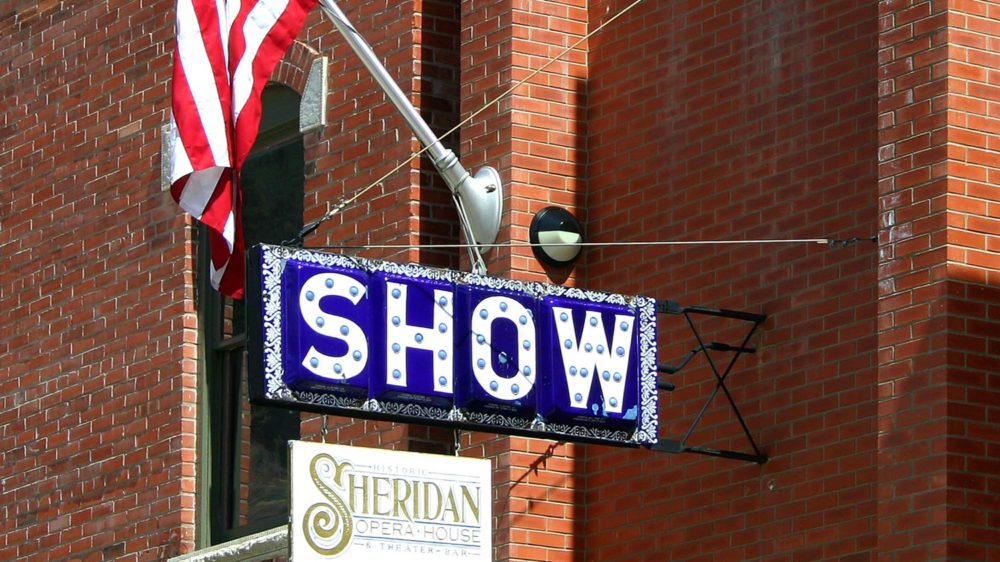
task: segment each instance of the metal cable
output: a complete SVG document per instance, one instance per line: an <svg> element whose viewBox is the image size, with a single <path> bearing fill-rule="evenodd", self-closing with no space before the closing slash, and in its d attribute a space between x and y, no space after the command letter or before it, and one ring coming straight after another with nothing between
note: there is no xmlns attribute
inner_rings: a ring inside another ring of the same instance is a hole
<svg viewBox="0 0 1000 562"><path fill-rule="evenodd" d="M477 244L477 246L492 248L515 248L543 246L552 247L568 246L585 247L667 246L728 245L777 244L815 244L828 245L832 247L845 247L863 241L875 242L874 237L856 237L848 239L809 238L792 239L702 240L670 241L595 242L564 242L549 243L511 242L487 244ZM388 244L323 246L309 247L309 249L330 249L353 250L378 249L446 249L465 248L471 245L463 243L454 243L450 244Z"/></svg>

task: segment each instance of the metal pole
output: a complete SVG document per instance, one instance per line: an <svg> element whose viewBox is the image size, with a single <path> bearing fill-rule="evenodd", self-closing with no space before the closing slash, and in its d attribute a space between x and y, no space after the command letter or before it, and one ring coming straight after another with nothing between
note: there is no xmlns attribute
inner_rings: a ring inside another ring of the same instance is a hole
<svg viewBox="0 0 1000 562"><path fill-rule="evenodd" d="M469 174L452 151L445 148L406 96L386 70L368 44L349 21L334 0L320 0L321 8L355 52L376 81L405 120L420 142L427 148L428 155L456 198L460 217L466 229L466 234L474 244L491 244L495 241L499 228L501 208L501 187L499 174L492 168L484 167L473 176ZM477 269L485 269L485 265L477 265Z"/></svg>

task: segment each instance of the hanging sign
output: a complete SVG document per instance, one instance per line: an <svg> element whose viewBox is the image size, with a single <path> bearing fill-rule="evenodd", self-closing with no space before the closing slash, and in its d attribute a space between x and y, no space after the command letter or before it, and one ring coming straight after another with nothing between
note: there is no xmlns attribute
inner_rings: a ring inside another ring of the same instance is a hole
<svg viewBox="0 0 1000 562"><path fill-rule="evenodd" d="M440 562L444 561L487 562L491 560L492 485L490 461L486 460L292 441L290 445L290 511L289 526L291 560L336 560L340 562Z"/></svg>
<svg viewBox="0 0 1000 562"><path fill-rule="evenodd" d="M634 297L351 257L331 253L264 245L252 251L253 266L248 283L248 323L252 399L259 402L357 417L438 424L487 431L549 437L554 439L638 445L656 443L658 416L655 355L656 335L654 300Z"/></svg>

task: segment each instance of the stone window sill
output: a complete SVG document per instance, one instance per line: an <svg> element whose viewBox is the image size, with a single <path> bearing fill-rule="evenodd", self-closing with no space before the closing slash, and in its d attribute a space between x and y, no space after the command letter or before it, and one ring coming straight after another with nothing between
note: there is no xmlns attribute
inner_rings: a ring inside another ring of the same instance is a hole
<svg viewBox="0 0 1000 562"><path fill-rule="evenodd" d="M276 558L288 558L288 547L287 526L282 526L210 547L172 558L167 562L252 562L268 560Z"/></svg>

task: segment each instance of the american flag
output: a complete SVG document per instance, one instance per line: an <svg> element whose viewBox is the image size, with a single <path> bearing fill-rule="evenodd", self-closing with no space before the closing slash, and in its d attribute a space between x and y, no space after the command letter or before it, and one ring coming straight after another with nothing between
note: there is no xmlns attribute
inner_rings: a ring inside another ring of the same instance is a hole
<svg viewBox="0 0 1000 562"><path fill-rule="evenodd" d="M239 170L254 143L261 116L261 93L272 71L298 33L315 0L177 0L176 45L172 90L173 96L170 129L172 151L166 155L172 194L182 208L209 228L211 257L210 274L212 285L233 298L241 298L244 290L244 244L241 221L241 193L239 187Z"/></svg>

